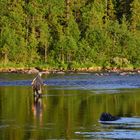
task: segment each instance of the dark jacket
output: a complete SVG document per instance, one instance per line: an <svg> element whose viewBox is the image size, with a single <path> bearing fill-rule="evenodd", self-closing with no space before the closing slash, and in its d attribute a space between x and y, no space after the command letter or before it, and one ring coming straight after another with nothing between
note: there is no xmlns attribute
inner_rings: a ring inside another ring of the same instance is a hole
<svg viewBox="0 0 140 140"><path fill-rule="evenodd" d="M40 75L38 74L33 80L31 84L34 91L35 90L41 90L41 88L44 84L42 79Z"/></svg>

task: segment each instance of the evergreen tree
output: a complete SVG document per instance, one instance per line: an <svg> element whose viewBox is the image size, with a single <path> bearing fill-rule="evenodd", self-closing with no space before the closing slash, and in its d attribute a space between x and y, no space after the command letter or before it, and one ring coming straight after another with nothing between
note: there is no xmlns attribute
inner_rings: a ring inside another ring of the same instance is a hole
<svg viewBox="0 0 140 140"><path fill-rule="evenodd" d="M106 6L107 6L106 12L107 16L107 18L111 20L115 20L116 19L115 14L114 5L112 0L108 0L105 2L107 2Z"/></svg>
<svg viewBox="0 0 140 140"><path fill-rule="evenodd" d="M140 40L139 42L140 32L140 19L139 15L140 11L140 4L139 0L101 0L103 1L95 0L32 0L11 0L13 1L0 0L0 7L1 10L0 15L0 60L1 64L7 65L12 63L17 65L22 64L23 66L43 64L61 68L68 68L84 66L87 67L95 65L99 65L103 67L116 65L123 66L117 61L127 60L127 62L136 66L140 66L139 50Z"/></svg>
<svg viewBox="0 0 140 140"><path fill-rule="evenodd" d="M130 25L131 30L135 31L138 30L139 32L140 28L140 13L139 15L140 11L140 1L138 0L133 0L131 4L131 18L130 22L131 26Z"/></svg>

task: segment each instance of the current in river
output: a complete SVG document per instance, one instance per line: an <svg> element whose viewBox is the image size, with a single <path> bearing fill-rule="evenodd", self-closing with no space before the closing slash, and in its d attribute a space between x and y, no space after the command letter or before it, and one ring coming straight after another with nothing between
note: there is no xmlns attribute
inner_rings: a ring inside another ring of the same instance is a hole
<svg viewBox="0 0 140 140"><path fill-rule="evenodd" d="M36 140L59 139L96 139L110 140L123 139L140 139L140 74L128 74L122 75L119 73L79 73L59 74L55 74L43 75L44 83L48 85L44 87L43 92L43 96L36 101L34 100L32 92L31 83L32 79L36 76L33 74L0 73L0 140ZM98 121L102 112L108 112L114 115L119 116L123 119L114 123L102 124Z"/></svg>

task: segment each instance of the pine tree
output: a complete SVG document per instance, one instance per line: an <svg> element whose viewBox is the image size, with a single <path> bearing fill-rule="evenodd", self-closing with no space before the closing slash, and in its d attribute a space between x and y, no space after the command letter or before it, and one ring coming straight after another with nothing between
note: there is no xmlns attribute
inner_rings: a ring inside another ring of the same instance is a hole
<svg viewBox="0 0 140 140"><path fill-rule="evenodd" d="M116 19L115 14L114 5L112 0L106 0L107 4L106 5L107 7L106 12L107 18L111 20L115 20Z"/></svg>
<svg viewBox="0 0 140 140"><path fill-rule="evenodd" d="M6 2L4 8L5 6L5 10L6 9L4 13L1 13L2 22L1 27L1 39L3 43L1 44L2 50L7 50L5 54L8 60L17 63L25 63L27 56L23 61L23 56L26 56L26 50L24 40L25 35L24 31L25 23L25 15L23 9L24 2L22 1L13 1L11 2ZM8 49L5 49L5 45L6 47ZM20 55L17 55L18 54Z"/></svg>
<svg viewBox="0 0 140 140"><path fill-rule="evenodd" d="M131 14L130 25L130 29L133 31L139 30L140 26L140 13L139 15L140 11L140 1L138 0L133 0L131 4Z"/></svg>
<svg viewBox="0 0 140 140"><path fill-rule="evenodd" d="M48 54L49 42L49 38L50 34L49 36L49 31L47 23L43 22L45 23L42 22L42 26L41 24L40 29L39 44L40 54L43 58L44 56L44 60L45 64L47 62Z"/></svg>

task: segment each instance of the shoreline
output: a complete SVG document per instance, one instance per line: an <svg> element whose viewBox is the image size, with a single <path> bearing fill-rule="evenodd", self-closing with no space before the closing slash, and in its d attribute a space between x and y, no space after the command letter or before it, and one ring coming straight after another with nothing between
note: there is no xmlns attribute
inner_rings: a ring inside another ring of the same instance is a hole
<svg viewBox="0 0 140 140"><path fill-rule="evenodd" d="M104 73L102 72L111 73L127 73L129 74L140 73L140 68L135 69L131 68L110 68L104 69L100 67L90 68L82 68L70 70L54 69L41 69L33 67L31 68L0 68L0 73L14 73L29 74L35 74L39 72L43 72L45 74L58 74L73 73Z"/></svg>

